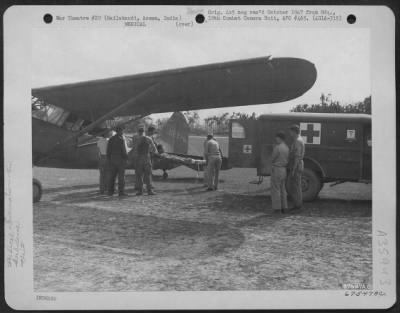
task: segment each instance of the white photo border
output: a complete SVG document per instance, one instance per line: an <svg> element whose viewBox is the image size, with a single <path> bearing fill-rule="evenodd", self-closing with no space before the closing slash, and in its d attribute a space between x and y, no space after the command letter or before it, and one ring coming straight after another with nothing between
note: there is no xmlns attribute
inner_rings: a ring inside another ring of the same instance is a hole
<svg viewBox="0 0 400 313"><path fill-rule="evenodd" d="M313 9L329 9L343 15L353 14L357 16L357 25L349 25L345 20L337 24L328 23L310 24L303 27L342 27L355 27L368 28L370 32L372 114L373 204L372 216L373 226L373 290L386 293L383 297L353 297L345 295L345 290L326 291L322 290L273 291L133 292L89 292L36 293L33 289L33 234L32 211L31 108L31 63L32 29L48 26L43 23L43 14L48 13L67 15L122 14L130 6L11 6L4 14L4 160L5 186L5 297L8 305L15 309L25 310L78 309L345 309L359 309L390 308L396 300L396 143L395 42L395 18L393 12L386 6L312 6ZM164 13L189 14L188 6L136 6L135 10L147 14L160 10ZM52 26L57 27L119 27L100 23L87 25L80 22ZM20 249L17 259L7 248L10 240L18 240ZM304 6L258 6L270 9L284 9L305 8ZM192 6L193 12L200 8L218 9L218 6L200 7ZM296 27L294 23L287 22L284 27ZM266 27L282 27L271 23Z"/></svg>

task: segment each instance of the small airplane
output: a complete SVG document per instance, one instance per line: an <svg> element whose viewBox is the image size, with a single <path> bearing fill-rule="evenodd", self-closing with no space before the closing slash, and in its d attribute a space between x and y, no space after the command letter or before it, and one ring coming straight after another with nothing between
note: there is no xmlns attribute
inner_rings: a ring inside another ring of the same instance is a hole
<svg viewBox="0 0 400 313"><path fill-rule="evenodd" d="M110 130L105 124L116 117L130 117L129 122L156 113L176 112L203 109L275 103L287 101L299 97L312 87L315 82L317 74L314 64L306 60L298 58L273 58L263 57L140 74L32 89L32 158L33 166L76 169L92 169L98 167L98 156L94 138ZM170 158L161 161L157 168L165 170L184 164L195 169L196 165L182 161L185 157L200 160L202 156L187 156L187 138L183 130L177 131L182 124L173 122L180 117L176 114L169 129L176 134L165 141L175 147ZM40 181L33 179L33 197L35 202L40 200L42 189Z"/></svg>

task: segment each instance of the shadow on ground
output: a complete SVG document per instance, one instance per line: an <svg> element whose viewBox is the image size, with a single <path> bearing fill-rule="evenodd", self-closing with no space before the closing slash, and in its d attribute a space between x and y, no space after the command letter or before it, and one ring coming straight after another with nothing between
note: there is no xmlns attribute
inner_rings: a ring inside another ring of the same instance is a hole
<svg viewBox="0 0 400 313"><path fill-rule="evenodd" d="M303 209L294 211L287 210L285 215L313 216L328 217L371 217L372 213L372 202L369 200L349 200L327 199L316 199L315 201L304 203ZM222 193L221 195L214 198L214 200L208 202L197 204L193 204L187 208L198 209L202 207L214 210L223 210L235 212L255 212L266 213L267 215L274 214L271 210L271 199L269 195L240 194Z"/></svg>
<svg viewBox="0 0 400 313"><path fill-rule="evenodd" d="M239 229L223 225L187 221L151 216L138 215L120 212L111 212L90 208L70 207L66 210L55 210L51 204L40 207L40 220L35 221L34 232L49 239L58 238L74 245L87 245L89 249L91 245L110 247L118 247L119 249L141 251L147 256L166 257L194 258L214 256L223 253L228 249L235 249L241 245L244 240L244 236Z"/></svg>
<svg viewBox="0 0 400 313"><path fill-rule="evenodd" d="M98 184L81 184L83 185L66 186L45 188L43 189L43 193L50 193L65 192L77 190L87 189L96 188L97 191L98 187Z"/></svg>
<svg viewBox="0 0 400 313"><path fill-rule="evenodd" d="M187 188L162 189L156 188L156 195L152 197L144 196L151 201L156 198L158 202L166 200L171 197L187 197L182 202L182 206L186 209L204 209L216 211L247 212L253 212L266 213L271 212L271 200L269 195L249 193L245 194L239 194L222 191L206 192L204 187L200 184ZM289 211L288 215L293 214L301 216L340 217L371 217L372 213L372 204L371 200L360 200L318 199L305 203L302 210L293 212ZM97 201L107 202L112 201L119 201L117 196L110 197L106 195L100 195L97 189L97 185L82 185L78 186L48 189L47 192L56 194L49 200L71 204L82 204ZM125 189L131 195L123 200L128 202L131 198L134 202L136 197L133 184L129 184L132 186ZM185 206L185 202L190 202L193 196L193 203ZM65 192L60 194L57 192Z"/></svg>

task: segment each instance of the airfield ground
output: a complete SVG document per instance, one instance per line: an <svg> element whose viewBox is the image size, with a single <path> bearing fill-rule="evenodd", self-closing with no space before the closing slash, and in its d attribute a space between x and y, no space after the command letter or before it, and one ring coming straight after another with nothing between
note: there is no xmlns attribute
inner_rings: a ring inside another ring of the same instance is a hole
<svg viewBox="0 0 400 313"><path fill-rule="evenodd" d="M233 169L222 173L221 192L205 192L202 186L202 179L192 170L182 167L171 171L169 180L163 181L160 172L155 172L156 196L134 196L133 185L134 177L132 172L128 171L127 190L132 196L121 200L98 195L96 170L70 170L34 168L34 176L40 179L44 188L43 200L34 206L34 287L36 291L138 291L161 290L276 290L299 289L341 289L342 283L372 283L371 210L371 185L345 183L334 187L325 186L317 200L306 204L304 210L296 214L274 215L271 208L269 193L269 178L261 186L247 183L255 178L255 170L243 169Z"/></svg>

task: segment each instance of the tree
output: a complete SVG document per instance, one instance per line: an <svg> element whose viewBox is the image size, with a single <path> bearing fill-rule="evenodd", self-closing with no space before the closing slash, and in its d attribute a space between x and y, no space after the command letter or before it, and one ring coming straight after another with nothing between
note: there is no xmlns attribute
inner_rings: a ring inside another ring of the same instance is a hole
<svg viewBox="0 0 400 313"><path fill-rule="evenodd" d="M195 128L198 123L199 123L200 119L199 115L197 111L186 111L182 113L186 118L190 128Z"/></svg>
<svg viewBox="0 0 400 313"><path fill-rule="evenodd" d="M231 119L246 120L252 119L253 120L257 119L257 115L254 111L252 114L237 112L230 113L226 112L219 115L215 115L204 118L204 123L208 132L212 132L216 134L225 135L229 134L229 123Z"/></svg>
<svg viewBox="0 0 400 313"><path fill-rule="evenodd" d="M326 113L362 113L371 114L371 96L366 97L363 101L345 105L340 105L339 101L335 101L331 99L331 95L329 93L326 97L322 92L320 99L321 103L309 105L307 104L300 104L289 111L294 112L303 112Z"/></svg>
<svg viewBox="0 0 400 313"><path fill-rule="evenodd" d="M155 123L156 127L156 129L160 131L168 121L170 119L167 117L163 117L165 118L158 118Z"/></svg>
<svg viewBox="0 0 400 313"><path fill-rule="evenodd" d="M153 123L153 119L151 117L147 116L142 118L141 118L128 123L125 126L125 130L128 132L136 133L139 126L143 126L146 128ZM132 118L131 116L130 118Z"/></svg>
<svg viewBox="0 0 400 313"><path fill-rule="evenodd" d="M255 112L254 112L250 115L246 113L237 112L233 112L230 117L230 119L247 120L253 120L257 119L257 116Z"/></svg>
<svg viewBox="0 0 400 313"><path fill-rule="evenodd" d="M210 132L221 134L227 134L229 131L229 112L226 112L219 115L215 115L204 118L204 122L206 126L207 131Z"/></svg>

